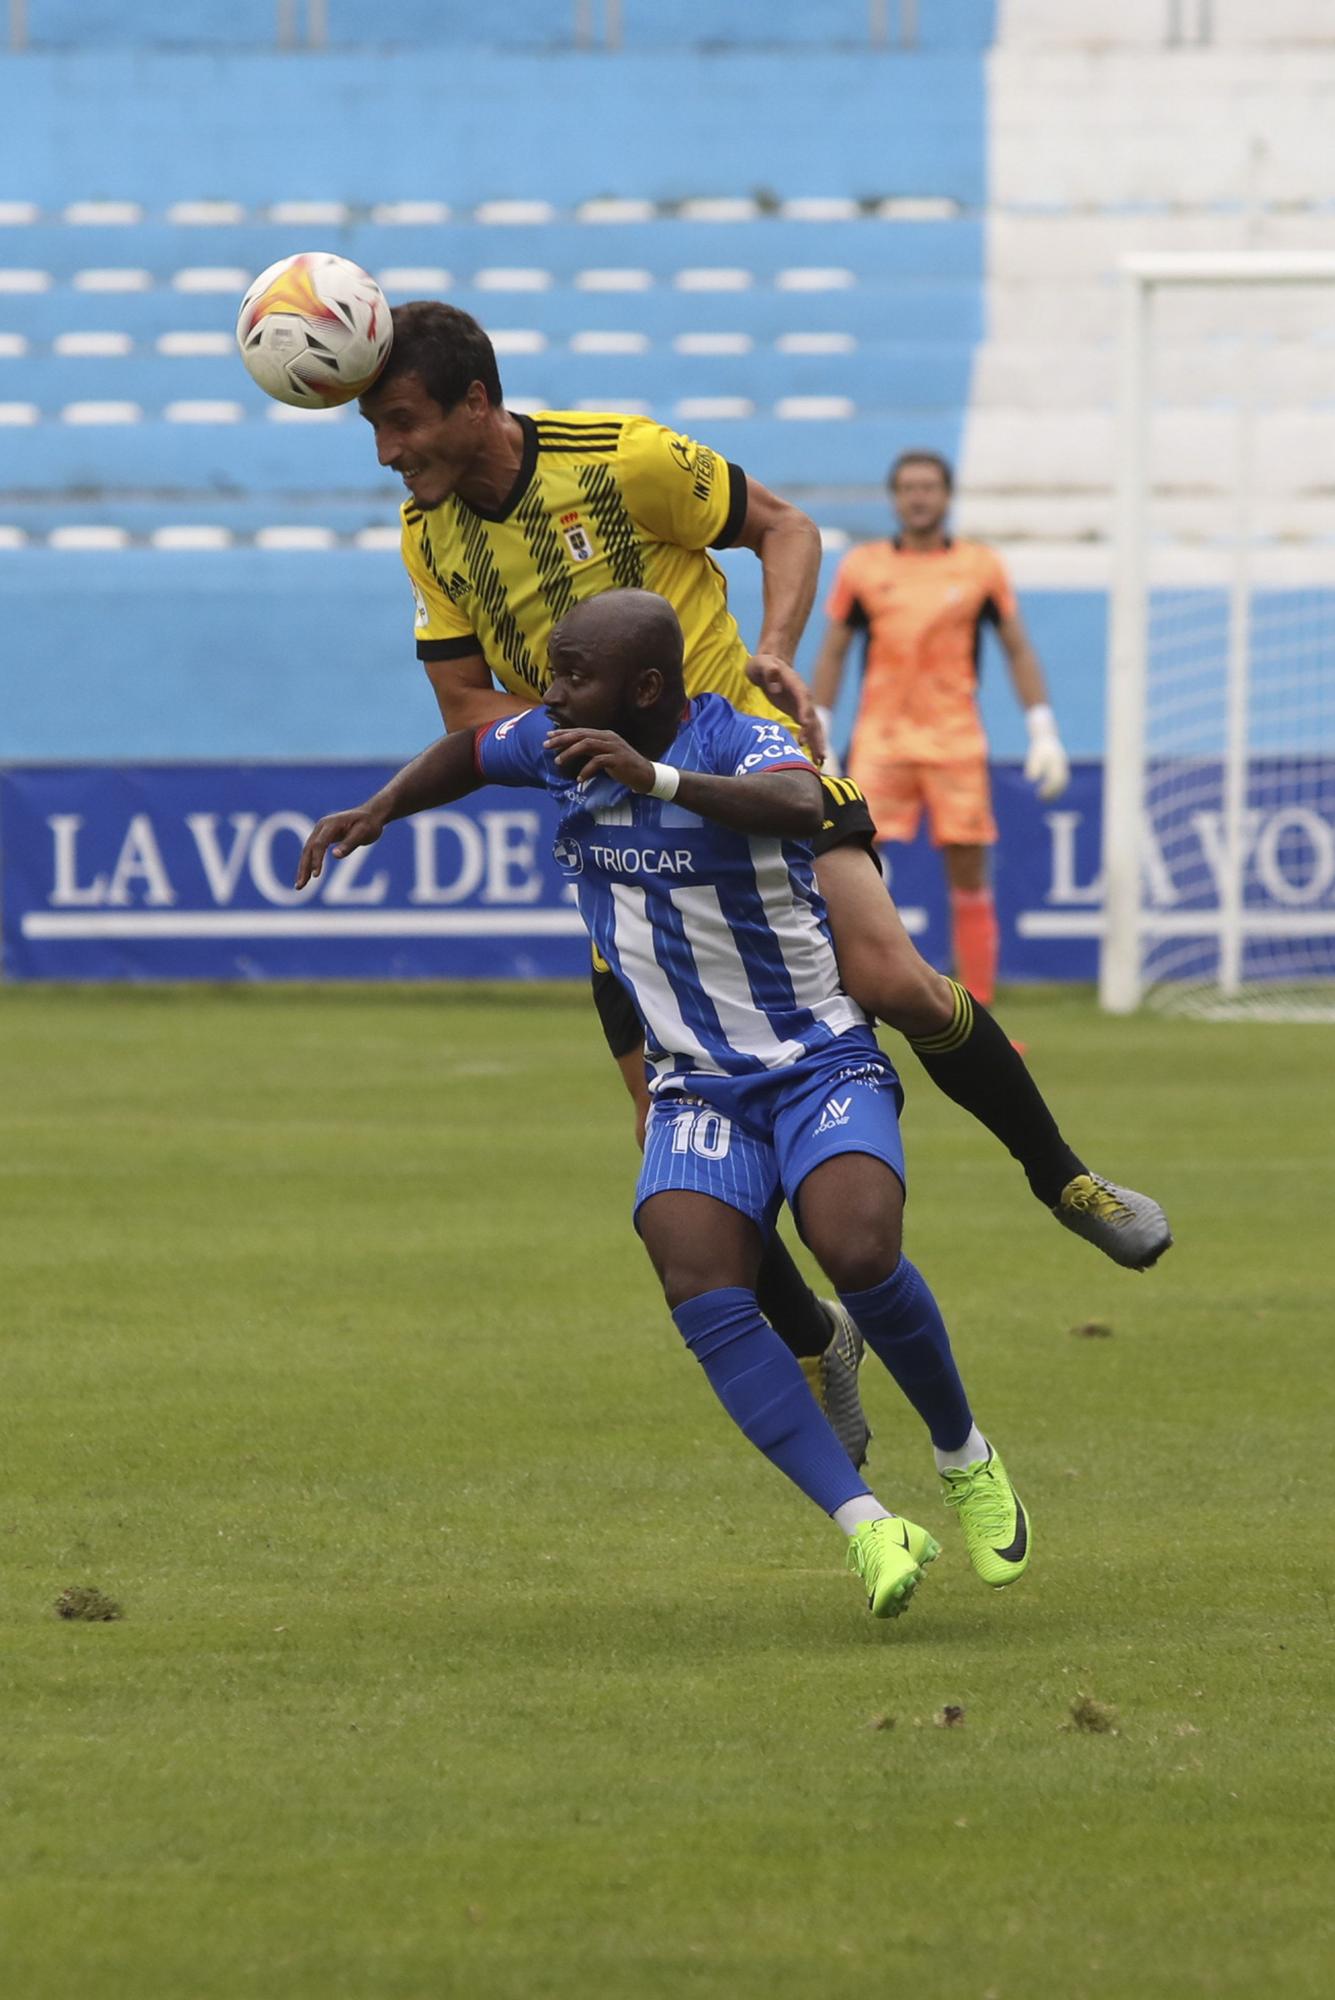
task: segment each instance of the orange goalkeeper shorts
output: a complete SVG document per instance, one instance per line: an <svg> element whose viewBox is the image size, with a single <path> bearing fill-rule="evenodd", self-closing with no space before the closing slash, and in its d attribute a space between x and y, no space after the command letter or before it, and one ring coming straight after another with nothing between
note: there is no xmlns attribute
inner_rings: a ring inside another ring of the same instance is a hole
<svg viewBox="0 0 1335 2000"><path fill-rule="evenodd" d="M998 837L992 810L987 762L980 757L944 763L898 762L859 759L855 752L850 764L850 775L863 792L876 825L878 841L911 842L915 837L925 808L933 845L992 845Z"/></svg>

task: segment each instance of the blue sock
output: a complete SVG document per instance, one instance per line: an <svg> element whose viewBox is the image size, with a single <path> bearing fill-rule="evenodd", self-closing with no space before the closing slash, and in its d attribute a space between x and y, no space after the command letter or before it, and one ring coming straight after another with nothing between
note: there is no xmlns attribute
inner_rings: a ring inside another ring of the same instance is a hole
<svg viewBox="0 0 1335 2000"><path fill-rule="evenodd" d="M798 1363L761 1314L753 1291L732 1286L698 1296L675 1308L673 1319L723 1405L745 1436L809 1498L830 1515L847 1500L869 1493L814 1400Z"/></svg>
<svg viewBox="0 0 1335 2000"><path fill-rule="evenodd" d="M903 1256L891 1274L877 1286L855 1293L840 1293L840 1299L870 1346L928 1427L934 1446L943 1451L956 1450L969 1435L973 1420L940 1310L920 1272Z"/></svg>

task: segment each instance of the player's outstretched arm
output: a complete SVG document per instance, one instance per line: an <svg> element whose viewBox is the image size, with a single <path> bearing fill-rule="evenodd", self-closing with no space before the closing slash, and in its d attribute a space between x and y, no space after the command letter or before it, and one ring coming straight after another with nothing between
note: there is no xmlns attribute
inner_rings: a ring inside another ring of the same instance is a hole
<svg viewBox="0 0 1335 2000"><path fill-rule="evenodd" d="M545 746L560 767L584 782L604 773L634 792L677 801L683 808L737 831L786 838L809 838L819 831L825 814L819 777L806 767L756 772L741 776L723 776L663 766L644 756L612 731L573 728L551 732Z"/></svg>
<svg viewBox="0 0 1335 2000"><path fill-rule="evenodd" d="M313 828L300 855L295 881L298 890L321 875L325 854L332 849L336 859L378 840L387 823L436 806L448 804L474 790L482 783L474 764L474 735L472 731L449 735L436 741L400 770L380 791L360 806L322 817Z"/></svg>

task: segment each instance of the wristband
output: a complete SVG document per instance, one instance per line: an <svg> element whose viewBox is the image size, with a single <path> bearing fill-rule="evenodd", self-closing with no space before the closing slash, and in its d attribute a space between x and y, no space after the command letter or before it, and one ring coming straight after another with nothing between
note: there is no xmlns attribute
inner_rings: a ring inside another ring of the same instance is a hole
<svg viewBox="0 0 1335 2000"><path fill-rule="evenodd" d="M679 788L681 772L675 767L656 761L652 764L655 779L648 792L648 796L660 801L667 802L674 798Z"/></svg>
<svg viewBox="0 0 1335 2000"><path fill-rule="evenodd" d="M1027 728L1031 740L1039 734L1057 734L1054 712L1049 704L1036 704L1025 711Z"/></svg>

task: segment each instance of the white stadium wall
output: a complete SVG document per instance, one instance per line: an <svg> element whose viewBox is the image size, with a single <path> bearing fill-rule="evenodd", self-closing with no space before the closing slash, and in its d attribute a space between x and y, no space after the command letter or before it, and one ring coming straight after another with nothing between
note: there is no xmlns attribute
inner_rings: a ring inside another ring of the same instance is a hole
<svg viewBox="0 0 1335 2000"><path fill-rule="evenodd" d="M1107 584L1113 462L1118 260L1137 251L1335 250L1335 9L1323 0L1218 0L1203 13L1198 0L1002 0L996 45L988 58L988 200L985 237L985 322L964 429L962 519L971 530L1010 545L1020 579L1043 585ZM1271 495L1266 526L1285 543L1286 575L1324 574L1335 449L1335 314L1329 297L1295 295L1286 302L1283 331L1258 350L1259 482ZM1191 469L1175 518L1186 545L1217 535L1227 516L1231 457L1230 385L1236 365L1237 299L1215 294L1174 303L1170 337L1160 358L1164 454ZM1176 20L1186 34L1208 19L1212 41L1165 47L1165 29Z"/></svg>

